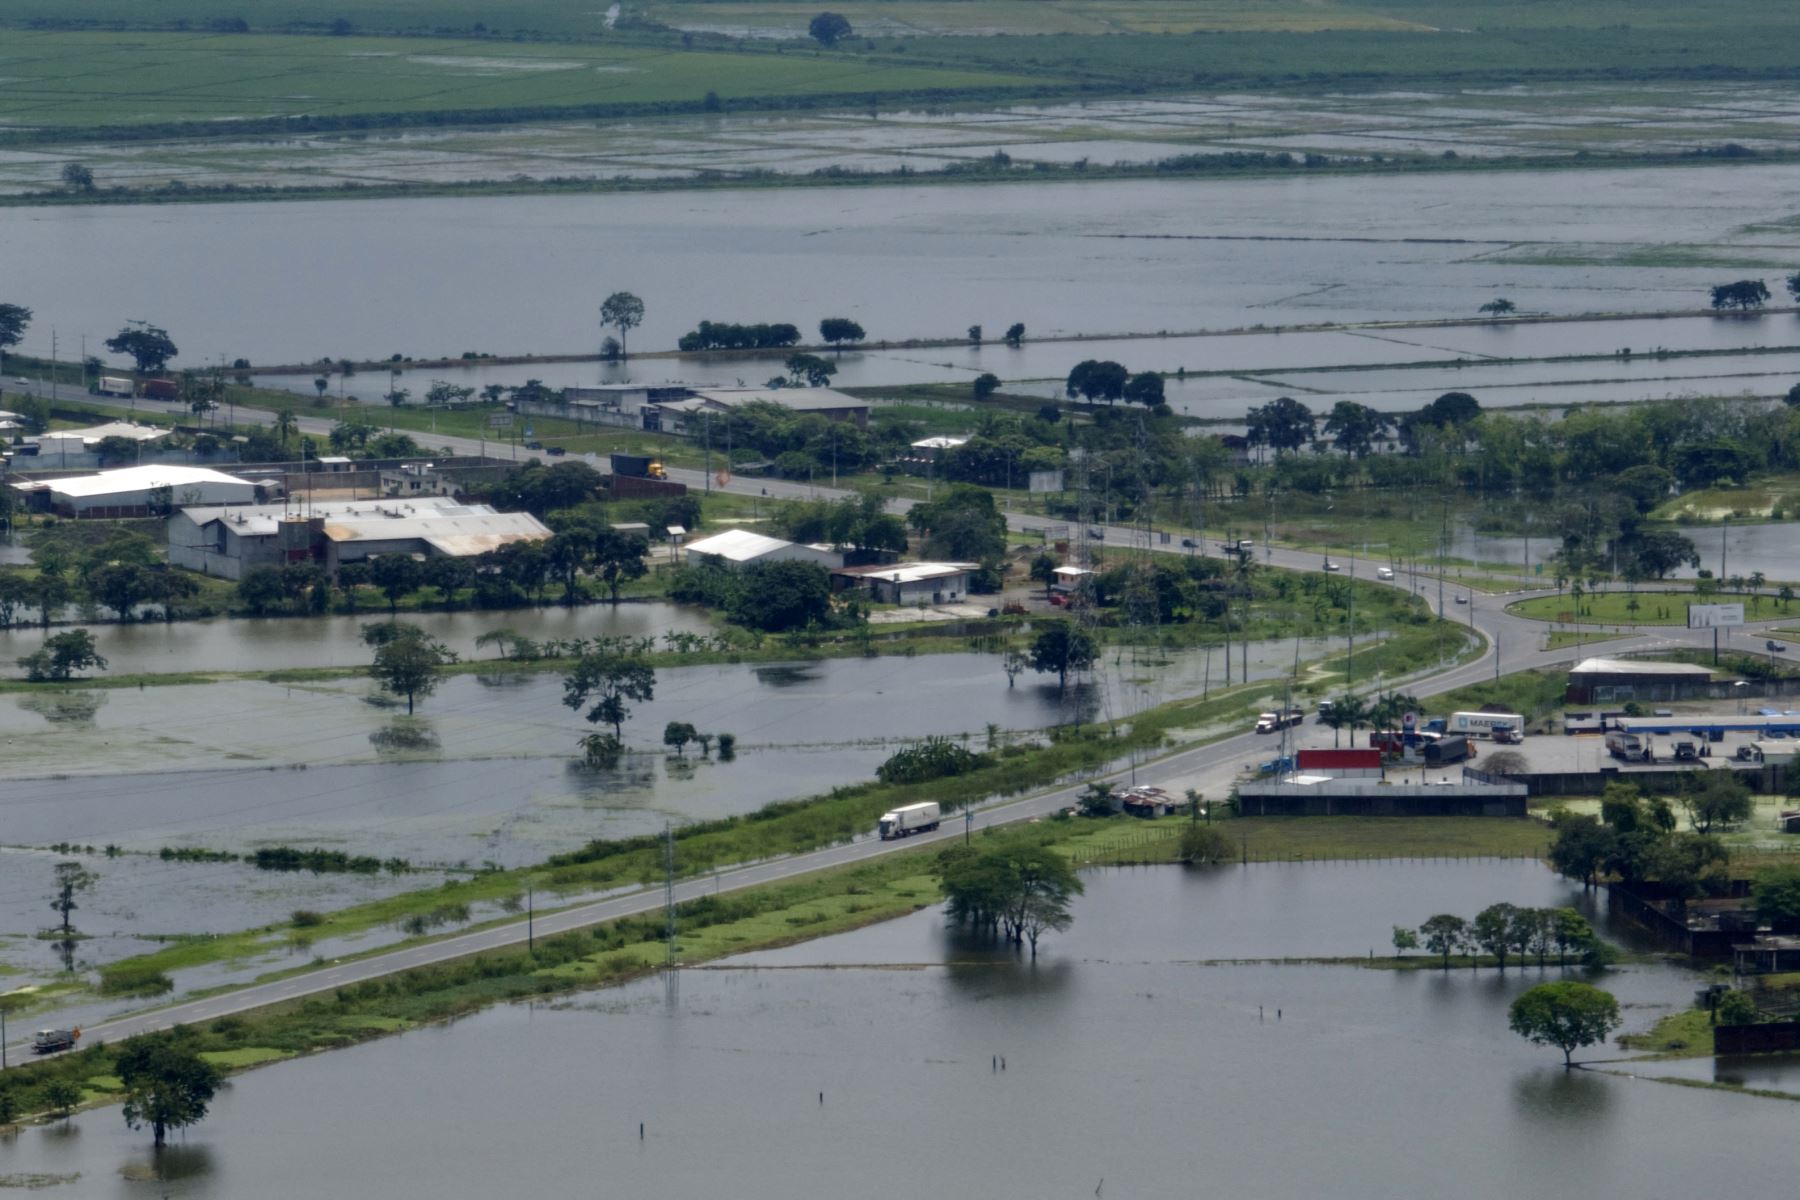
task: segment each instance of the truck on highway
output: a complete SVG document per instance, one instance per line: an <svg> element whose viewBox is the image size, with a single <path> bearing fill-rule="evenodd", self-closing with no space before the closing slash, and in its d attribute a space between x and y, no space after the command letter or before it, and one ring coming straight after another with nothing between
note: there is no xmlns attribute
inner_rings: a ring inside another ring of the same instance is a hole
<svg viewBox="0 0 1800 1200"><path fill-rule="evenodd" d="M1623 761L1631 761L1654 762L1654 744L1651 735L1621 730L1611 730L1606 733L1604 741L1605 748L1608 754Z"/></svg>
<svg viewBox="0 0 1800 1200"><path fill-rule="evenodd" d="M1455 712L1450 715L1445 732L1460 733L1472 736L1492 736L1497 727L1504 727L1522 734L1525 726L1524 718L1520 714L1484 712Z"/></svg>
<svg viewBox="0 0 1800 1200"><path fill-rule="evenodd" d="M881 840L893 840L921 832L936 830L941 822L941 806L935 802L923 802L896 808L881 815L878 828Z"/></svg>
<svg viewBox="0 0 1800 1200"><path fill-rule="evenodd" d="M1275 712L1260 713L1253 731L1258 734L1265 734L1277 732L1284 729L1300 725L1304 719L1304 711L1295 707Z"/></svg>
<svg viewBox="0 0 1800 1200"><path fill-rule="evenodd" d="M1440 766L1449 765L1472 757L1474 752L1468 736L1460 734L1447 734L1426 743L1423 754L1425 765L1430 766Z"/></svg>
<svg viewBox="0 0 1800 1200"><path fill-rule="evenodd" d="M81 1035L79 1028L37 1030L33 1043L33 1051L39 1054L54 1053L73 1048Z"/></svg>
<svg viewBox="0 0 1800 1200"><path fill-rule="evenodd" d="M135 381L129 377L100 375L96 387L97 393L102 395L128 398L135 395Z"/></svg>
<svg viewBox="0 0 1800 1200"><path fill-rule="evenodd" d="M141 387L142 395L150 399L165 400L175 400L179 398L179 387L174 379L151 379L143 381Z"/></svg>

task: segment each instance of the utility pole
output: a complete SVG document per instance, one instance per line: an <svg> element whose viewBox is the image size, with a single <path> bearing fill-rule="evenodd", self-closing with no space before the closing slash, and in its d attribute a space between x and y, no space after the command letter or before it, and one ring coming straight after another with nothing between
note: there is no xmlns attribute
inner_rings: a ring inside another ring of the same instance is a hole
<svg viewBox="0 0 1800 1200"><path fill-rule="evenodd" d="M665 903L666 925L666 969L672 978L675 963L676 916L674 894L674 848L671 824L665 823L664 839L665 843Z"/></svg>
<svg viewBox="0 0 1800 1200"><path fill-rule="evenodd" d="M528 952L535 953L534 925L534 889L528 884L527 895L528 929Z"/></svg>
<svg viewBox="0 0 1800 1200"><path fill-rule="evenodd" d="M710 495L712 483L712 475L710 463L710 410L703 411L704 472L705 476L705 493Z"/></svg>

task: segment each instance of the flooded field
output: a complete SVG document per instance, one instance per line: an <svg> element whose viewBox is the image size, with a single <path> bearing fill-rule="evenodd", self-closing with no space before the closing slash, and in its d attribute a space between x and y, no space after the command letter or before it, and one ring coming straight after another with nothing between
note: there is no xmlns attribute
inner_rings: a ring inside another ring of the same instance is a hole
<svg viewBox="0 0 1800 1200"><path fill-rule="evenodd" d="M263 364L333 358L584 351L597 341L592 263L603 263L606 285L633 288L648 306L633 347L666 350L701 320L787 320L810 332L823 316L852 315L876 338L959 337L971 322L995 331L1021 320L1031 335L1175 331L1468 316L1502 293L1525 311L1552 314L1694 308L1720 273L1800 267L1800 233L1789 223L1800 166L1746 165L1727 168L1387 177L1317 176L1229 181L1141 181L826 191L620 195L7 210L0 212L0 247L18 275L35 280L35 321L21 350L47 352L50 327L108 330L146 311L172 332ZM1283 369L1296 359L1259 338L1241 360L1212 341L1190 353L1134 347L1120 360L1135 368ZM80 282L152 241L172 258L217 257L242 264L228 276L126 274L104 290ZM1319 366L1446 358L1445 350L1353 338L1350 357L1327 346L1298 360ZM1599 327L1572 330L1563 344L1599 354L1670 342ZM1082 347L1060 347L1036 369L996 371L1006 377L1058 377ZM1525 339L1464 330L1469 357ZM1769 319L1762 344L1794 345L1791 321ZM911 356L968 370L962 350ZM991 347L982 361L1005 361L1004 347Z"/></svg>
<svg viewBox="0 0 1800 1200"><path fill-rule="evenodd" d="M91 628L112 673L147 673L271 671L289 668L359 666L369 663L372 650L362 641L362 628L386 619L382 613L295 618L225 618L171 623L97 624ZM712 625L704 610L665 603L627 603L619 605L550 606L499 611L406 613L402 619L427 631L468 662L495 658L493 646L477 647L475 638L505 628L534 641L589 639L609 637L657 638L668 632L711 633ZM0 662L34 651L44 638L41 629L0 629Z"/></svg>
<svg viewBox="0 0 1800 1200"><path fill-rule="evenodd" d="M1244 1196L1461 1194L1483 1200L1556 1193L1572 1175L1605 1177L1609 1194L1704 1195L1719 1178L1775 1193L1800 1165L1785 1104L1562 1068L1555 1052L1529 1045L1506 1029L1505 1007L1520 990L1558 971L1390 972L1341 967L1203 966L1248 952L1352 955L1436 911L1469 912L1497 900L1541 904L1579 900L1579 892L1532 864L1398 864L1091 872L1071 930L1048 941L1035 964L946 933L937 910L846 935L685 972L673 993L659 979L548 1004L502 1008L443 1027L251 1072L220 1095L208 1120L157 1159L111 1108L15 1135L7 1149L7 1170L80 1177L48 1195L139 1196L147 1185L178 1198L351 1194L377 1176L394 1198L583 1190L600 1174L618 1191L644 1197L969 1194L1003 1197L1167 1196L1189 1190L1198 1164L1217 1189ZM1632 1030L1691 1000L1696 974L1649 964L1608 972L1596 981L1618 995ZM507 1153L445 1153L446 1139L487 1139L505 1122ZM1440 1155L1394 1146L1396 1122L1412 1145L1446 1147ZM1271 1129L1306 1129L1271 1150Z"/></svg>
<svg viewBox="0 0 1800 1200"><path fill-rule="evenodd" d="M932 171L1005 153L1018 165L1146 163L1182 155L1253 151L1361 158L1415 154L1556 159L1578 154L1677 153L1727 140L1758 151L1789 151L1800 145L1800 87L1781 81L1746 83L1531 86L1379 93L1290 95L1225 93L952 110L684 116L371 134L349 133L171 142L91 143L54 153L22 148L0 151L0 194L56 187L61 164L73 153L111 184L139 188L220 186L324 187L400 183L426 185L519 177L683 181L755 170L799 177L821 170Z"/></svg>

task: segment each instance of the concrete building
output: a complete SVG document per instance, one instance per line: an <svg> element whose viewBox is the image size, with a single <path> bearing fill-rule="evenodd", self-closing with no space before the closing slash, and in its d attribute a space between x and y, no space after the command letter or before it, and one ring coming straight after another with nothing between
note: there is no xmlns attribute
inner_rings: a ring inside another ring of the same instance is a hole
<svg viewBox="0 0 1800 1200"><path fill-rule="evenodd" d="M105 438L114 437L136 442L146 446L169 436L169 430L122 421L113 421L90 427L46 432L34 439L40 457L51 457L63 452L70 454L91 453Z"/></svg>
<svg viewBox="0 0 1800 1200"><path fill-rule="evenodd" d="M757 563L787 561L812 562L828 570L842 568L843 558L841 553L824 546L798 544L741 529L732 529L722 533L688 543L685 547L686 561L692 565L712 565L735 569Z"/></svg>
<svg viewBox="0 0 1800 1200"><path fill-rule="evenodd" d="M968 594L968 576L976 565L965 563L909 562L892 564L845 567L833 571L834 581L840 587L865 589L876 602L889 604L916 605L957 603Z"/></svg>
<svg viewBox="0 0 1800 1200"><path fill-rule="evenodd" d="M538 541L550 538L550 530L528 513L499 513L490 506L462 504L445 497L420 497L415 500L384 499L238 507L189 507L176 512L169 520L169 551L171 564L229 579L239 579L257 567L308 561L334 573L341 564L396 553L422 557L470 557L516 541Z"/></svg>
<svg viewBox="0 0 1800 1200"><path fill-rule="evenodd" d="M1580 663L1569 672L1566 700L1572 704L1605 704L1632 701L1674 701L1708 696L1711 692L1712 672L1709 668L1694 664L1613 658L1591 658Z"/></svg>
<svg viewBox="0 0 1800 1200"><path fill-rule="evenodd" d="M101 472L97 474L17 482L12 485L32 511L51 512L73 518L127 518L157 515L177 506L252 504L260 498L255 482L206 468L159 463Z"/></svg>

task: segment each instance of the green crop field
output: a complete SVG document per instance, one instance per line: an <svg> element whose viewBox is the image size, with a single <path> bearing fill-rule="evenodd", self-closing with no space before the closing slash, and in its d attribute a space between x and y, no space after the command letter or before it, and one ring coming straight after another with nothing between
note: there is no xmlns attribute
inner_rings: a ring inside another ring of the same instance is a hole
<svg viewBox="0 0 1800 1200"><path fill-rule="evenodd" d="M863 95L1002 88L1037 82L981 69L943 69L821 53L770 54L597 44L501 43L440 39L31 31L7 36L0 47L0 124L62 128L218 121L290 116L341 117L378 113L519 111L699 102L711 91L724 100L838 94Z"/></svg>

